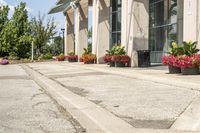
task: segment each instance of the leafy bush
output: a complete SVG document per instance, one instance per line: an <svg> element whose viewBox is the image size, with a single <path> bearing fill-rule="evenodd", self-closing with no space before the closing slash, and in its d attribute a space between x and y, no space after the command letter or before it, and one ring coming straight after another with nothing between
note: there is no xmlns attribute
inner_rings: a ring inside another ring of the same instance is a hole
<svg viewBox="0 0 200 133"><path fill-rule="evenodd" d="M45 54L41 54L38 58L38 60L46 60L54 58L53 57L53 55L49 53Z"/></svg>
<svg viewBox="0 0 200 133"><path fill-rule="evenodd" d="M64 61L65 60L65 56L62 54L61 54L55 58L59 61Z"/></svg>
<svg viewBox="0 0 200 133"><path fill-rule="evenodd" d="M87 55L92 53L91 49L89 48L85 48L83 49L84 51L83 55Z"/></svg>
<svg viewBox="0 0 200 133"><path fill-rule="evenodd" d="M191 41L187 42L183 42L184 53L185 55L190 56L199 52L199 49L197 49L197 42L194 42Z"/></svg>
<svg viewBox="0 0 200 133"><path fill-rule="evenodd" d="M184 54L184 48L179 46L178 45L176 42L173 42L171 45L170 49L169 50L168 54L175 56L182 55Z"/></svg>

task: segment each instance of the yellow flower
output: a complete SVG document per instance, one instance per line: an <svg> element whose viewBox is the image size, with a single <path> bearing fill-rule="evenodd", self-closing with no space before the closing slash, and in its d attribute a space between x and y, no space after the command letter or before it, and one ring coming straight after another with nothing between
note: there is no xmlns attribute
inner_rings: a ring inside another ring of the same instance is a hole
<svg viewBox="0 0 200 133"><path fill-rule="evenodd" d="M173 42L172 44L172 48L177 48L178 47L176 42Z"/></svg>
<svg viewBox="0 0 200 133"><path fill-rule="evenodd" d="M193 43L191 39L188 43L190 45Z"/></svg>

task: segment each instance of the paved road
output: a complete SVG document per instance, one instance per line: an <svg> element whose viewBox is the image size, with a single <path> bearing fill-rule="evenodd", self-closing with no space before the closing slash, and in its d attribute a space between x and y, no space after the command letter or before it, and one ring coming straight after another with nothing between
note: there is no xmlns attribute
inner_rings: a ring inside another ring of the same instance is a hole
<svg viewBox="0 0 200 133"><path fill-rule="evenodd" d="M16 65L10 65L6 66L0 66L0 133L74 133L85 132L76 121L65 111L60 107L32 80L30 78L20 66Z"/></svg>

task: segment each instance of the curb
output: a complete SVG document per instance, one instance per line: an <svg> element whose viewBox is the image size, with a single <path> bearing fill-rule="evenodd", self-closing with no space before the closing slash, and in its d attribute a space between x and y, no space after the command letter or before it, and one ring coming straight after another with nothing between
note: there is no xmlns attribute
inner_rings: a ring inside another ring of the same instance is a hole
<svg viewBox="0 0 200 133"><path fill-rule="evenodd" d="M22 68L30 75L33 80L58 102L58 104L65 108L74 118L75 119L86 129L87 133L195 133L193 132L179 131L167 130L163 130L143 129L137 129L127 123L121 119L117 117L108 111L89 101L87 99L73 93L59 84L52 80L31 69L31 68L26 65L22 65Z"/></svg>

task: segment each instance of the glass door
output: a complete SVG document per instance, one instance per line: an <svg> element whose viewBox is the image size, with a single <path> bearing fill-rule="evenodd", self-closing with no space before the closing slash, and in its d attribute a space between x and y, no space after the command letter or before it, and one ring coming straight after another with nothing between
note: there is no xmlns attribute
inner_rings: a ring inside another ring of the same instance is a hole
<svg viewBox="0 0 200 133"><path fill-rule="evenodd" d="M149 48L151 51L151 62L154 63L161 63L161 59L163 55L163 54L167 53L170 45L173 41L177 41L177 0L150 0L150 11L149 15L150 19L149 28Z"/></svg>

